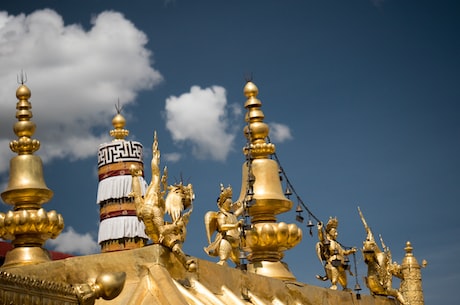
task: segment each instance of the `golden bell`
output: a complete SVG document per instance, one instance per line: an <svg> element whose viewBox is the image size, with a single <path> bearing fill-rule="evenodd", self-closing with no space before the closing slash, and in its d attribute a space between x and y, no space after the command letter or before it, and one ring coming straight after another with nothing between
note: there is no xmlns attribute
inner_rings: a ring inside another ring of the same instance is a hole
<svg viewBox="0 0 460 305"><path fill-rule="evenodd" d="M252 222L265 221L276 221L275 215L285 212L290 210L293 204L292 201L285 197L279 178L278 171L278 165L275 160L267 159L254 159L251 164L252 174L255 178L253 186L252 185L254 203L251 207L249 213L252 218ZM243 201L247 194L248 188L247 182L248 180L248 168L247 163L244 163L242 171L242 185L239 200Z"/></svg>
<svg viewBox="0 0 460 305"><path fill-rule="evenodd" d="M10 173L8 186L1 196L5 203L15 206L15 209L22 208L39 208L40 205L49 201L53 197L53 193L46 185L44 179L42 162L40 157L32 154L14 156L10 161Z"/></svg>

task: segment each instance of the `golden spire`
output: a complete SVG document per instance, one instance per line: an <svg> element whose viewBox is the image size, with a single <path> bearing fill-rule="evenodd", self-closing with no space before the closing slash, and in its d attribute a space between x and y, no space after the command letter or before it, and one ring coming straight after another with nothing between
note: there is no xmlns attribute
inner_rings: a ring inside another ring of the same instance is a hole
<svg viewBox="0 0 460 305"><path fill-rule="evenodd" d="M129 135L129 131L125 129L124 128L126 124L126 120L125 119L121 114L122 107L120 107L119 102L116 106L117 113L112 120L112 124L114 128L114 129L110 131L110 136L114 137L114 141L125 140L123 139Z"/></svg>
<svg viewBox="0 0 460 305"><path fill-rule="evenodd" d="M261 109L262 103L257 97L258 93L258 89L256 85L249 81L244 88L244 94L247 98L245 105L247 112L245 120L249 124L244 129L244 133L249 142L250 147L245 147L244 152L245 156L249 153L251 154L251 158L269 158L267 157L275 152L275 145L271 143L266 143L266 139L269 134L269 126L263 122L264 116L263 112Z"/></svg>
<svg viewBox="0 0 460 305"><path fill-rule="evenodd" d="M16 91L16 95L19 101L16 106L16 117L19 121L14 124L13 130L19 139L10 142L10 147L12 151L18 154L10 160L10 169L9 182L7 188L1 195L4 202L13 206L13 210L6 213L0 213L0 237L7 240L12 240L14 249L7 253L4 266L38 263L50 260L48 252L42 248L47 239L57 237L64 227L63 217L55 211L46 212L41 206L52 198L53 192L46 186L43 175L43 168L41 158L32 154L40 148L39 141L31 138L35 132L36 124L30 120L32 117L31 104L28 100L31 95L30 90L22 83Z"/></svg>
<svg viewBox="0 0 460 305"><path fill-rule="evenodd" d="M275 160L268 157L275 152L275 145L266 141L269 134L269 126L263 122L264 115L261 109L262 103L257 97L259 88L253 83L248 81L244 88L244 93L247 98L245 105L247 111L246 118L247 126L243 129L249 143L243 150L247 160L243 165L242 186L239 202L246 202L248 206L247 213L251 217L252 229L246 231L246 249L249 261L248 270L255 273L282 279L296 279L281 260L284 256L283 252L297 245L302 240L302 231L294 224L287 224L283 222L277 222L276 215L291 210L293 203L284 196L279 176L279 166Z"/></svg>

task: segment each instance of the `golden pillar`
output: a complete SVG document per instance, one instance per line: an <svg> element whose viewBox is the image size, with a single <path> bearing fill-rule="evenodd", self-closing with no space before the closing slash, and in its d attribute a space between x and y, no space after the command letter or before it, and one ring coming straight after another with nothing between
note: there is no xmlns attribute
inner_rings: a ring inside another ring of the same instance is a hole
<svg viewBox="0 0 460 305"><path fill-rule="evenodd" d="M23 84L15 91L18 99L16 115L17 121L12 128L19 139L10 142L10 149L18 155L10 159L10 171L8 187L0 194L4 202L13 206L13 210L6 213L0 213L0 237L7 240L11 240L14 248L6 254L4 266L8 266L39 263L49 261L50 257L48 251L42 247L47 239L57 237L64 227L63 217L55 211L46 212L41 206L52 198L53 192L46 186L43 175L43 170L41 158L33 154L40 146L39 141L31 138L35 131L36 126L32 119L31 104L28 100L31 95L30 90Z"/></svg>
<svg viewBox="0 0 460 305"><path fill-rule="evenodd" d="M412 252L413 248L410 242L408 241L405 248L406 254L402 261L401 265L401 269L402 277L400 290L402 294L408 305L424 305L424 299L422 287L421 267ZM427 264L423 260L423 265Z"/></svg>
<svg viewBox="0 0 460 305"><path fill-rule="evenodd" d="M239 201L247 203L247 212L252 224L251 229L245 232L245 249L248 253L248 271L276 278L295 280L295 276L290 271L285 263L281 262L285 251L297 245L302 240L302 231L294 224L287 224L283 222L277 222L276 215L291 210L293 203L284 196L279 175L279 166L277 162L269 158L271 154L275 154L275 145L266 141L269 134L269 127L264 121L264 115L261 109L262 103L257 97L258 89L254 83L248 81L244 88L244 93L247 98L245 105L247 110L246 119L247 125L243 131L248 140L248 144L244 149L247 161L243 164L242 175L242 186Z"/></svg>

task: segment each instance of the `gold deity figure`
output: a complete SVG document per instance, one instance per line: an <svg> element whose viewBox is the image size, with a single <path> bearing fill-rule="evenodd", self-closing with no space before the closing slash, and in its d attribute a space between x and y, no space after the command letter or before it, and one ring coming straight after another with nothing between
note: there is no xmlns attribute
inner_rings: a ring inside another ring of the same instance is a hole
<svg viewBox="0 0 460 305"><path fill-rule="evenodd" d="M225 189L221 183L221 192L217 201L217 205L220 211L210 211L205 214L204 221L209 245L203 249L210 256L218 256L219 260L218 264L223 265L228 265L227 260L230 259L238 267L240 263L239 259L240 241L240 228L243 222L242 220L238 220L244 209L243 205L238 201L233 204L232 197L232 189L230 186ZM215 231L217 233L213 242L210 241Z"/></svg>
<svg viewBox="0 0 460 305"><path fill-rule="evenodd" d="M392 257L390 249L386 247L381 236L380 239L383 251L380 249L375 240L373 234L364 217L359 207L357 208L366 231L367 235L366 239L363 243L363 251L364 261L368 267L368 271L365 280L366 284L372 295L380 295L391 296L397 299L400 304L405 305L408 304L399 290L392 287L393 276L403 279L402 270L401 266L395 262L392 262Z"/></svg>
<svg viewBox="0 0 460 305"><path fill-rule="evenodd" d="M330 289L337 290L337 282L342 286L343 290L349 290L347 287L347 271L351 274L348 262L349 262L347 255L357 252L356 248L345 249L337 240L338 232L337 233L338 222L337 218L330 217L324 232L323 223L319 222L317 226L318 230L318 237L319 241L316 245L317 256L323 264L326 274L325 276L315 276L319 279L325 281L329 279L331 283Z"/></svg>

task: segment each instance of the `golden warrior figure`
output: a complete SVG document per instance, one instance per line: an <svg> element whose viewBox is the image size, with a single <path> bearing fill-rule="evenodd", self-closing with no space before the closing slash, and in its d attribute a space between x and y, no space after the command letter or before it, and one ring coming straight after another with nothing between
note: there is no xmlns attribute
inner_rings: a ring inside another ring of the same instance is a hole
<svg viewBox="0 0 460 305"><path fill-rule="evenodd" d="M212 211L206 212L204 221L209 245L203 249L209 256L218 256L220 260L219 260L218 264L223 265L227 265L227 260L230 259L234 262L236 266L239 266L240 234L240 228L243 222L238 220L238 216L242 214L244 208L241 202L232 203L232 189L230 186L225 189L221 183L221 192L217 202L219 210L218 212ZM213 242L211 242L211 237L216 230L217 232L216 236Z"/></svg>
<svg viewBox="0 0 460 305"><path fill-rule="evenodd" d="M323 262L326 275L322 276L317 275L316 277L321 280L325 281L329 279L332 285L331 285L330 289L337 290L337 282L343 287L343 290L348 290L347 285L347 278L346 271L350 272L347 255L357 252L357 248L344 249L337 240L338 233L337 230L338 222L337 218L330 218L324 232L322 222L318 222L318 235L319 241L316 246L316 250L319 260Z"/></svg>

